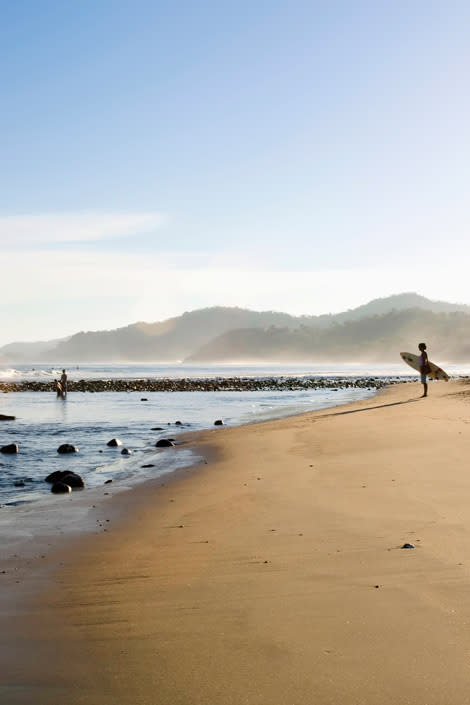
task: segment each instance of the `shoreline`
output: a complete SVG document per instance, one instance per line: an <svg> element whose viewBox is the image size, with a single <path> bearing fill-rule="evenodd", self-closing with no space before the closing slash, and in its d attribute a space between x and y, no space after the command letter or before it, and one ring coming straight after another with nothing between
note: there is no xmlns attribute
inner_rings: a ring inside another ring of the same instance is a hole
<svg viewBox="0 0 470 705"><path fill-rule="evenodd" d="M467 449L465 401L455 394L468 395L465 381L433 384L429 399L418 402L419 384L392 387L373 397L347 405L244 426L185 433L185 441L205 456L209 463L190 467L159 488L153 480L108 503L123 508L110 522L110 531L76 539L73 553L56 551L34 601L35 575L25 575L28 597L19 609L19 627L7 615L14 636L3 637L2 652L15 643L15 659L40 646L41 657L21 678L11 658L5 669L7 705L142 703L207 705L336 703L445 703L439 683L444 667L455 681L448 702L463 703L464 668L457 648L449 650L447 636L462 649L464 634L445 619L453 603L464 621L469 615L462 599L470 572L464 561L468 544L463 507L470 481L454 465ZM451 472L445 483L439 473L439 453ZM396 551L407 539L415 541L416 551ZM73 655L74 673L69 675L60 668ZM391 661L379 675L376 655ZM54 675L44 664L54 654L54 668ZM444 665L433 663L432 645ZM418 642L427 654L416 661ZM55 629L52 641L45 626ZM429 634L429 618L436 630Z"/></svg>

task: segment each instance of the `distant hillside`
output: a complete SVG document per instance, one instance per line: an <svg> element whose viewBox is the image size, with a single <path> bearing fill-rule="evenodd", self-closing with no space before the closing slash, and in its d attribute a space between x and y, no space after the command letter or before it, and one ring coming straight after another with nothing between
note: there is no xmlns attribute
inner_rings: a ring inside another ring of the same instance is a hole
<svg viewBox="0 0 470 705"><path fill-rule="evenodd" d="M0 348L0 360L9 361L13 360L18 362L25 361L38 361L46 350L54 349L57 345L69 339L70 338L61 338L53 340L38 342L14 342L7 344Z"/></svg>
<svg viewBox="0 0 470 705"><path fill-rule="evenodd" d="M418 342L426 341L432 359L440 359L444 361L467 362L470 358L470 314L458 312L450 313L435 313L418 309L407 309L332 325L328 328L313 328L305 326L295 329L272 327L266 329L238 330L230 331L212 341L187 358L186 362L206 363L211 362L286 361L396 361L399 351L416 351Z"/></svg>
<svg viewBox="0 0 470 705"><path fill-rule="evenodd" d="M326 342L339 335L337 327L344 324L368 320L372 317L412 310L416 315L428 313L438 315L457 313L470 316L470 306L430 300L415 293L404 293L384 298L376 299L360 307L337 314L325 314L318 316L292 316L286 313L269 311L258 312L240 308L214 307L187 312L180 316L153 323L138 322L115 330L82 332L58 341L27 343L12 343L0 348L0 355L9 362L22 361L59 363L76 362L115 362L124 361L174 362L186 359L207 361L241 359L248 355L253 359L285 359L288 353L293 360L320 354L319 340L323 340L324 355L342 354L344 359L349 358L354 350L359 354L367 338L353 345L354 328L342 328L342 342L338 344L343 352L335 353L334 345ZM384 330L383 335L396 342L398 332ZM276 334L272 331L268 335L266 330L276 328ZM412 340L424 335L412 334ZM391 325L392 317L383 321ZM451 339L455 340L454 334L449 332Z"/></svg>
<svg viewBox="0 0 470 705"><path fill-rule="evenodd" d="M296 318L287 314L272 312L255 312L239 308L214 307L186 313L159 323L138 323L110 331L81 332L73 336L67 341L57 345L55 349L44 353L42 357L46 360L89 362L108 361L147 361L172 362L183 359L215 337L231 329L273 325L289 327L298 325Z"/></svg>

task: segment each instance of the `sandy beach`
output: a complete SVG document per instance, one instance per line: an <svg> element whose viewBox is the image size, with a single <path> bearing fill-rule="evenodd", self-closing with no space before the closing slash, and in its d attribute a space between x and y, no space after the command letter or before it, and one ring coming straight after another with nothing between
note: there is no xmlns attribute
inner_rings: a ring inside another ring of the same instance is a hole
<svg viewBox="0 0 470 705"><path fill-rule="evenodd" d="M96 505L97 531L65 544L61 541L46 559L22 563L17 600L2 607L0 702L4 705L433 705L470 703L468 681L470 670L470 387L463 381L430 384L430 397L420 400L421 384L394 385L371 399L341 407L244 427L217 428L186 439L207 462L177 474L173 480L146 484ZM9 563L5 562L4 589L16 588Z"/></svg>

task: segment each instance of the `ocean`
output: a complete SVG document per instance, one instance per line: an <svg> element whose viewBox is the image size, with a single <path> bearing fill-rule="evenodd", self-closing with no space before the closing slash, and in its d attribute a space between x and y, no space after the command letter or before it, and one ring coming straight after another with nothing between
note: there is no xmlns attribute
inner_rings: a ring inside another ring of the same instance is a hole
<svg viewBox="0 0 470 705"><path fill-rule="evenodd" d="M0 446L17 443L20 451L13 455L0 454L0 505L6 510L51 498L50 485L44 479L51 471L66 469L81 474L88 488L101 487L107 480L128 485L165 474L193 463L193 455L183 446L158 451L154 444L161 438L173 438L177 445L182 433L213 427L216 419L222 419L225 426L251 423L334 406L374 396L375 388L343 388L342 380L353 378L417 379L402 363L396 365L317 365L211 366L98 364L94 365L72 365L67 368L69 379L120 379L248 377L254 379L292 377L322 377L335 381L335 388L285 391L176 392L70 392L65 401L47 392L17 392L0 394L0 413L16 416L16 421L0 421ZM0 365L0 381L46 380L59 378L61 370L48 365L22 365L11 367ZM62 443L70 443L79 449L78 453L63 456L56 452ZM123 446L111 448L106 443L113 438L118 438ZM448 369L453 374L468 374L469 369ZM122 456L123 447L132 452Z"/></svg>

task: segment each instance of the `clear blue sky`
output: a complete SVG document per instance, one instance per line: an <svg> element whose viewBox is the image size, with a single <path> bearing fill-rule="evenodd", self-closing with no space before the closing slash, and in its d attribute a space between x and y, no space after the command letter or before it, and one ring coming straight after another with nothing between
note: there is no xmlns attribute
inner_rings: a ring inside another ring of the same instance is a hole
<svg viewBox="0 0 470 705"><path fill-rule="evenodd" d="M205 305L236 305L301 313L318 313L349 308L378 296L414 289L429 297L470 302L466 269L469 258L469 49L470 5L466 2L351 2L255 1L183 2L83 0L76 3L25 0L2 4L0 28L0 132L2 169L0 173L1 317L0 344L14 340L46 339L86 329L111 328L138 320L157 320Z"/></svg>

